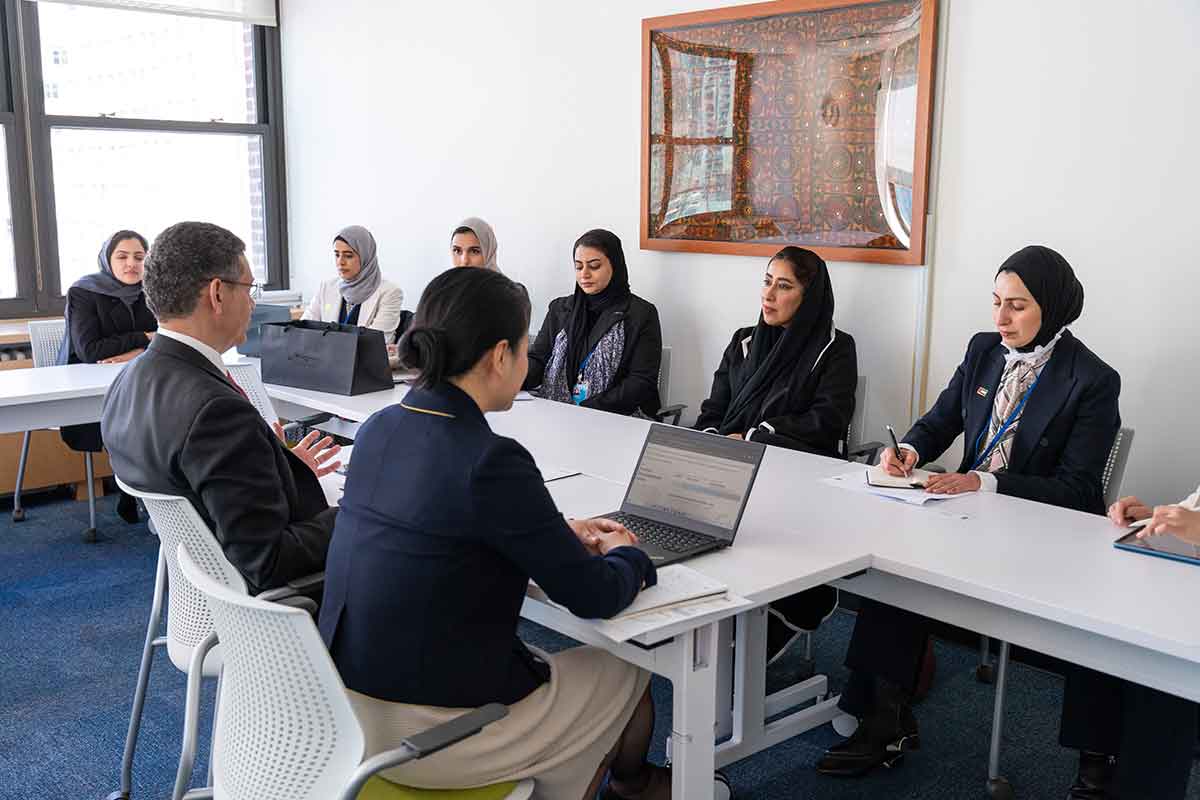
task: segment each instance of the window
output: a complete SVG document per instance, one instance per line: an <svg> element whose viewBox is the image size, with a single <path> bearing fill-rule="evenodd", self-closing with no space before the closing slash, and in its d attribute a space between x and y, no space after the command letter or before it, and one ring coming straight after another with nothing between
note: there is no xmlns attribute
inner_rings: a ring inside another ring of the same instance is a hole
<svg viewBox="0 0 1200 800"><path fill-rule="evenodd" d="M287 271L282 171L277 29L232 21L60 3L28 3L0 0L3 58L0 64L0 157L9 179L0 194L0 210L8 224L0 232L0 317L61 314L65 290L81 276L95 270L97 249L113 231L129 227L152 239L166 226L188 218L221 224L243 239L255 278L271 288L286 288Z"/></svg>

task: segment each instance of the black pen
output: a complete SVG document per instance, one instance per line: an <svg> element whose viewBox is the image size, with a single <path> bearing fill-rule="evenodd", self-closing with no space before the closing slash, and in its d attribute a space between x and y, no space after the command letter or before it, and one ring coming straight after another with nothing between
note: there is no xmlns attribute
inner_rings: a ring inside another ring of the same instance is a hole
<svg viewBox="0 0 1200 800"><path fill-rule="evenodd" d="M896 457L899 463L905 477L907 477L909 473L904 464L904 458L893 428L889 425L884 425L890 437Z"/></svg>

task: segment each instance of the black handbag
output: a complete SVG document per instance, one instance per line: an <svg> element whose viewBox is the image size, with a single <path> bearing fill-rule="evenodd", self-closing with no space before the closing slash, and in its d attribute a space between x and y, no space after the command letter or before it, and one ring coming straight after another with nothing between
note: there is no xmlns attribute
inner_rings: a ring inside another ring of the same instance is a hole
<svg viewBox="0 0 1200 800"><path fill-rule="evenodd" d="M274 384L344 395L354 395L394 388L394 384L389 364L383 332L356 326L305 320L280 323L268 323L261 326L261 370L264 383Z"/></svg>

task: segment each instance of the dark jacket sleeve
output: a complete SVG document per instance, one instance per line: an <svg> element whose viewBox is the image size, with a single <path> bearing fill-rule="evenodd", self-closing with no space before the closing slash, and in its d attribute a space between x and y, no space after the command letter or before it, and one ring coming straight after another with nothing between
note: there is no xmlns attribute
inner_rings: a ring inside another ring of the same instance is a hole
<svg viewBox="0 0 1200 800"><path fill-rule="evenodd" d="M963 389L972 360L972 350L980 336L987 334L977 334L968 346L967 352L948 385L940 394L932 408L915 423L901 441L916 448L921 464L937 460L964 430Z"/></svg>
<svg viewBox="0 0 1200 800"><path fill-rule="evenodd" d="M581 404L586 407L625 415L629 415L640 409L648 416L656 413L660 404L658 394L658 380L662 354L662 339L660 323L656 308L651 304L645 303L646 312L641 314L634 330L626 330L627 342L634 348L623 377L603 392L587 399Z"/></svg>
<svg viewBox="0 0 1200 800"><path fill-rule="evenodd" d="M67 291L67 316L70 321L70 335L74 354L82 363L93 363L122 354L134 349L147 347L150 341L143 331L131 331L105 336L103 332L95 293L82 289L74 288Z"/></svg>
<svg viewBox="0 0 1200 800"><path fill-rule="evenodd" d="M744 336L744 329L739 329L734 332L731 342L724 352L721 362L714 374L709 397L701 403L699 415L694 426L698 431L710 428L719 429L732 398L732 394L729 377L729 372Z"/></svg>
<svg viewBox="0 0 1200 800"><path fill-rule="evenodd" d="M654 585L657 574L651 560L640 549L629 547L616 548L604 556L591 555L580 542L555 506L530 455L515 441L498 438L497 444L487 450L473 469L471 479L472 493L476 503L476 518L488 526L487 542L537 583L552 600L582 618L611 618L632 602L643 585Z"/></svg>
<svg viewBox="0 0 1200 800"><path fill-rule="evenodd" d="M855 344L850 336L839 332L818 366L816 384L809 407L791 413L767 419L752 435L752 441L829 455L840 454L839 444L845 440L854 409L857 380L857 361Z"/></svg>
<svg viewBox="0 0 1200 800"><path fill-rule="evenodd" d="M288 498L281 481L274 434L251 405L240 398L218 397L205 404L192 422L178 459L179 467L213 520L216 535L231 563L242 573L254 593L282 585L289 581L322 570L337 511L329 508L306 520L292 522Z"/></svg>
<svg viewBox="0 0 1200 800"><path fill-rule="evenodd" d="M559 308L562 298L551 302L535 340L529 347L528 356L529 367L527 376L523 384L523 389L532 389L542 385L545 369L551 356L555 339L561 326Z"/></svg>
<svg viewBox="0 0 1200 800"><path fill-rule="evenodd" d="M1099 379L1084 390L1078 404L1075 419L1052 474L1048 476L1030 476L1002 472L996 474L998 493L1092 513L1104 513L1101 480L1109 452L1120 427L1119 405L1120 377L1115 371L1107 370Z"/></svg>

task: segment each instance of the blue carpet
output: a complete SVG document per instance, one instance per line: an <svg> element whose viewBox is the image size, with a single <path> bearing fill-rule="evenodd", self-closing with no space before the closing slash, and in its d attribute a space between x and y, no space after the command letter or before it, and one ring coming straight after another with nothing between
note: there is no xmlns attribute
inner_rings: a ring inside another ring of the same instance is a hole
<svg viewBox="0 0 1200 800"><path fill-rule="evenodd" d="M99 543L83 545L79 536L87 521L87 505L53 496L31 499L27 521L13 525L5 507L0 505L0 642L0 800L102 798L117 787L121 754L153 585L157 542L144 525L128 526L115 517L113 497L99 500ZM827 725L734 765L727 770L738 800L984 798L992 691L974 680L975 652L939 641L937 648L938 673L933 691L917 709L924 748L899 767L856 782L819 777L812 768L826 746L839 739ZM1056 745L1061 679L1021 665L1012 668L1002 768L1021 798L1062 798L1073 775L1074 755ZM173 784L182 725L184 678L162 653L155 661L134 772L134 798L164 798ZM840 661L854 620L850 614L838 613L815 636L816 665L839 690L847 677ZM653 759L661 761L671 715L671 685L656 677L652 686L658 712ZM531 623L522 623L522 636L549 651L572 645L570 641ZM798 669L798 653L773 667L768 680L776 684ZM194 786L203 783L206 760L203 742ZM207 687L202 725L209 724L212 687ZM1200 780L1193 776L1190 798L1200 799Z"/></svg>

